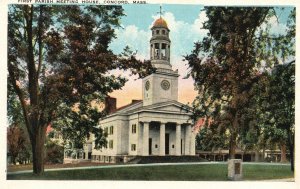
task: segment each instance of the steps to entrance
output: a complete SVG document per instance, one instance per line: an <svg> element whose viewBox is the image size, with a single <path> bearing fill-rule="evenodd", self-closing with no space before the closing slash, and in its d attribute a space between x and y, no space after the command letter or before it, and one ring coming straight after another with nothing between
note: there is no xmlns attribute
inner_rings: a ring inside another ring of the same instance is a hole
<svg viewBox="0 0 300 189"><path fill-rule="evenodd" d="M138 156L127 163L132 164L141 164L158 163L170 163L187 162L206 162L208 161L200 157L196 156Z"/></svg>

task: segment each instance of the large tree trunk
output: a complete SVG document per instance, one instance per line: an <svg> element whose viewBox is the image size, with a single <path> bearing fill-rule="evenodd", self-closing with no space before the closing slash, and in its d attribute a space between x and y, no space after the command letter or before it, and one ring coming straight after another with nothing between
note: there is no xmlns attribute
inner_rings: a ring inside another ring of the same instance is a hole
<svg viewBox="0 0 300 189"><path fill-rule="evenodd" d="M285 143L282 143L281 146L281 162L287 162L286 155L286 147Z"/></svg>
<svg viewBox="0 0 300 189"><path fill-rule="evenodd" d="M231 134L230 138L229 149L229 159L235 159L236 142L236 135L234 130Z"/></svg>
<svg viewBox="0 0 300 189"><path fill-rule="evenodd" d="M32 149L33 157L33 170L34 174L41 175L44 171L44 147L46 131L46 127L42 121L43 117L40 112L42 112L39 101L39 85L38 81L39 71L41 63L41 59L39 59L38 69L36 66L34 56L34 50L33 19L33 10L34 12L33 6L26 6L27 17L25 18L27 25L26 29L27 31L28 45L28 49L27 56L28 60L27 64L28 70L29 88L28 88L30 100L30 105L32 109L31 111L30 120L31 120L30 125L33 132L31 138ZM39 36L41 31L41 24L39 19L38 38L39 48L41 46L41 36ZM40 13L42 13L42 8L40 8ZM42 53L40 48L39 49L39 53Z"/></svg>
<svg viewBox="0 0 300 189"><path fill-rule="evenodd" d="M16 157L11 156L11 161L15 166L16 164Z"/></svg>
<svg viewBox="0 0 300 189"><path fill-rule="evenodd" d="M263 147L262 157L262 161L265 161L265 144Z"/></svg>
<svg viewBox="0 0 300 189"><path fill-rule="evenodd" d="M294 171L294 147L292 146L290 146L290 155L291 167L291 171L295 172Z"/></svg>
<svg viewBox="0 0 300 189"><path fill-rule="evenodd" d="M294 172L294 134L290 132L292 131L288 130L288 143L290 154L291 170L292 171Z"/></svg>
<svg viewBox="0 0 300 189"><path fill-rule="evenodd" d="M238 125L237 116L236 114L233 122L232 127L232 128L230 136L229 151L229 159L235 159L236 144L237 136L237 131Z"/></svg>
<svg viewBox="0 0 300 189"><path fill-rule="evenodd" d="M235 154L236 144L235 140L231 135L230 139L229 150L229 159L235 159Z"/></svg>
<svg viewBox="0 0 300 189"><path fill-rule="evenodd" d="M31 142L32 146L33 160L33 173L37 175L39 175L43 174L44 170L45 147L44 147L46 132L46 126L41 126L37 128L36 133L36 134Z"/></svg>

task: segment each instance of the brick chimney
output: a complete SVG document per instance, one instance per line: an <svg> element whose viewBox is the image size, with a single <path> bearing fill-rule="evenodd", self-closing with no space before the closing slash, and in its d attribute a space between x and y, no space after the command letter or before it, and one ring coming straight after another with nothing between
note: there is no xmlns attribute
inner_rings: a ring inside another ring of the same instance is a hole
<svg viewBox="0 0 300 189"><path fill-rule="evenodd" d="M115 98L108 96L105 98L105 110L107 114L110 114L115 112L116 110L116 98Z"/></svg>
<svg viewBox="0 0 300 189"><path fill-rule="evenodd" d="M137 100L133 99L132 102L132 104L136 103L141 101L142 100Z"/></svg>

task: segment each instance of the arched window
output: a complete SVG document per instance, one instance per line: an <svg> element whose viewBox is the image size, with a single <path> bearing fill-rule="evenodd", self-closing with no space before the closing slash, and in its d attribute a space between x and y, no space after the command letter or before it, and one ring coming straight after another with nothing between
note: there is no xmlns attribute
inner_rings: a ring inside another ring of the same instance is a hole
<svg viewBox="0 0 300 189"><path fill-rule="evenodd" d="M159 34L159 30L156 30L156 34Z"/></svg>
<svg viewBox="0 0 300 189"><path fill-rule="evenodd" d="M162 30L162 34L165 35L166 31L164 30Z"/></svg>

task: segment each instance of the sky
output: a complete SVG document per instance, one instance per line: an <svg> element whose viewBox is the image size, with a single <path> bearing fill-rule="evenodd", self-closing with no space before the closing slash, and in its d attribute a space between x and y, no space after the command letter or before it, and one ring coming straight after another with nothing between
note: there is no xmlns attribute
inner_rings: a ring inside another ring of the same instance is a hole
<svg viewBox="0 0 300 189"><path fill-rule="evenodd" d="M186 75L188 71L186 64L188 62L183 62L183 56L192 51L193 47L193 43L201 39L205 31L200 30L201 23L206 18L204 14L199 12L203 7L200 5L162 5L162 9L163 13L162 16L166 21L170 30L171 48L171 64L173 70L179 69L179 101L185 104L192 101L196 95L196 91L194 91L193 80L191 79L183 79ZM159 16L160 4L154 4L152 5L149 4L145 5L127 5L123 6L126 16L122 18L121 22L122 28L116 30L117 38L111 43L110 47L114 52L118 53L122 52L123 48L127 45L133 50L137 50L137 57L142 60L149 58L151 31L150 29L153 23ZM117 98L117 106L119 107L130 103L132 99L142 99L142 80L132 76L130 79L122 89L114 92L110 95ZM129 73L121 73L125 75Z"/></svg>
<svg viewBox="0 0 300 189"><path fill-rule="evenodd" d="M183 79L188 72L187 62L183 60L183 56L189 54L193 49L194 42L201 41L203 37L207 34L208 30L201 29L204 23L207 19L202 5L190 5L162 4L162 16L166 21L170 30L171 50L171 61L172 69L174 70L178 69L180 75L179 78L179 102L185 103L191 103L197 94L194 88L192 78L187 79ZM160 4L156 4L138 5L130 4L122 6L126 15L121 20L121 28L116 29L116 34L117 38L111 43L110 48L116 53L121 53L125 46L128 45L133 51L137 51L137 58L143 60L149 58L151 31L150 29L155 20L159 17ZM137 78L136 76L131 76L129 80L123 88L112 93L110 95L117 98L117 106L119 107L130 103L132 99L142 99L142 80ZM290 8L283 9L277 8L278 22L276 17L272 17L270 20L270 26L263 26L266 27L271 27L271 31L275 34L285 32L286 27L285 25ZM128 71L127 73L118 73L124 75L129 75Z"/></svg>

